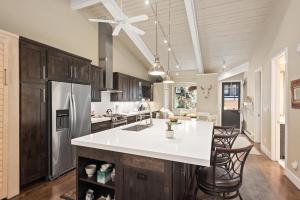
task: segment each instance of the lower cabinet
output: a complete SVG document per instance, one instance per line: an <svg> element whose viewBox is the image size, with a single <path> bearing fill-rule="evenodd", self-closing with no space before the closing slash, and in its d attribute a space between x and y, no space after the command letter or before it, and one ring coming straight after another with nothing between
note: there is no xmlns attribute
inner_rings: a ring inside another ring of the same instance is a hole
<svg viewBox="0 0 300 200"><path fill-rule="evenodd" d="M21 186L23 186L34 181L47 176L47 170L48 164L47 153L48 153L46 121L46 89L44 84L29 84L21 83L20 100L20 153L21 151L20 160L20 176Z"/></svg>
<svg viewBox="0 0 300 200"><path fill-rule="evenodd" d="M116 199L129 200L181 200L186 199L185 191L184 190L185 178L180 176L185 176L186 174L182 173L181 166L176 167L177 163L170 161L134 155L84 147L76 147L77 153L77 199L84 199L87 189L94 189L96 199L102 195L106 196L109 194ZM92 178L87 178L85 171L85 167L90 164L95 164L97 167L97 171L104 163L110 163L115 170L115 177L114 181L109 180L107 183L101 183L97 182L96 173ZM184 182L177 183L182 180Z"/></svg>
<svg viewBox="0 0 300 200"><path fill-rule="evenodd" d="M163 174L153 171L136 168L127 166L125 166L123 170L123 200L141 199L146 200L165 200L165 194L164 188L165 182Z"/></svg>
<svg viewBox="0 0 300 200"><path fill-rule="evenodd" d="M91 132L94 133L107 130L112 128L111 121L103 121L105 122L92 123L91 126Z"/></svg>

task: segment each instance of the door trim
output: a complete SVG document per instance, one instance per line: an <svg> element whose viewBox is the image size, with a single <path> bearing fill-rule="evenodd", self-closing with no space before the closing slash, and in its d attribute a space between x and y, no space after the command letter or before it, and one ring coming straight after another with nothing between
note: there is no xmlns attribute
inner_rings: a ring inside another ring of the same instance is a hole
<svg viewBox="0 0 300 200"><path fill-rule="evenodd" d="M271 159L274 161L278 161L280 157L280 149L280 145L278 145L280 141L279 136L280 138L280 133L276 128L277 117L278 109L276 106L278 102L278 100L277 96L278 96L276 84L278 80L276 76L279 69L275 62L280 56L285 56L286 58L285 79L286 92L285 97L286 97L285 102L285 119L286 117L285 124L285 160L284 165L286 168L286 164L288 159L288 155L287 151L288 147L288 122L287 117L288 119L287 113L289 106L289 91L288 87L289 83L288 78L288 48L284 48L278 53L273 56L271 60Z"/></svg>
<svg viewBox="0 0 300 200"><path fill-rule="evenodd" d="M255 79L258 72L259 72L261 76L260 77L260 103L261 101L260 110L260 126L259 128L258 126L257 107L256 109L257 99L256 92L254 92L254 105L255 123L254 142L258 143L262 143L263 139L262 134L262 125L263 119L262 121L263 107L263 86L262 88L263 82L263 74L262 67L258 67L254 72L255 72ZM260 138L257 138L257 130L258 128L260 129ZM256 81L254 82L255 86L254 88L256 88ZM258 139L260 140L257 140Z"/></svg>

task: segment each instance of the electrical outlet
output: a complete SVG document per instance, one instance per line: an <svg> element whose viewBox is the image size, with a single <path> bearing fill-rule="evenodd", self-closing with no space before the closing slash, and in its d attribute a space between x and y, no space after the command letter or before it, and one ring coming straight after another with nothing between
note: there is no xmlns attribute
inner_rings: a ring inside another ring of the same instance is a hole
<svg viewBox="0 0 300 200"><path fill-rule="evenodd" d="M299 169L298 168L298 161L295 161L291 163L292 168L295 170Z"/></svg>

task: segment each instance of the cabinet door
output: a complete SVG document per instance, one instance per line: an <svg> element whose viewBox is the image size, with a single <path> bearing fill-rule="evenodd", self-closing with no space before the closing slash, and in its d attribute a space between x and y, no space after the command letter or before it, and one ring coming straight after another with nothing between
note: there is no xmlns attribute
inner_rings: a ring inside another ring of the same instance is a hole
<svg viewBox="0 0 300 200"><path fill-rule="evenodd" d="M92 66L91 69L91 86L92 92L91 90L92 96L92 101L97 102L97 101L101 101L101 91L100 91L103 87L102 69L98 67L94 66Z"/></svg>
<svg viewBox="0 0 300 200"><path fill-rule="evenodd" d="M20 77L22 82L34 82L39 83L44 82L44 81L46 77L46 50L44 47L25 41L21 41L20 44L20 71L21 77Z"/></svg>
<svg viewBox="0 0 300 200"><path fill-rule="evenodd" d="M20 166L21 174L21 184L22 186L36 180L41 178L47 176L47 168L48 164L47 155L47 139L46 120L45 85L41 84L21 84L21 108L20 116L21 120L20 125L20 154L21 168Z"/></svg>
<svg viewBox="0 0 300 200"><path fill-rule="evenodd" d="M165 184L163 175L157 172L140 169L127 166L125 166L123 172L123 199L126 200L138 199L149 200L165 200L164 191L164 184Z"/></svg>
<svg viewBox="0 0 300 200"><path fill-rule="evenodd" d="M74 68L73 81L79 83L85 83L89 84L91 82L90 79L90 67L91 67L89 62L87 61L75 58L72 58L72 62L71 65L73 70Z"/></svg>
<svg viewBox="0 0 300 200"><path fill-rule="evenodd" d="M48 53L48 66L47 64L48 78L49 80L62 81L70 81L72 80L72 76L74 76L74 70L75 69L71 68L71 57L61 52L54 50L49 50Z"/></svg>

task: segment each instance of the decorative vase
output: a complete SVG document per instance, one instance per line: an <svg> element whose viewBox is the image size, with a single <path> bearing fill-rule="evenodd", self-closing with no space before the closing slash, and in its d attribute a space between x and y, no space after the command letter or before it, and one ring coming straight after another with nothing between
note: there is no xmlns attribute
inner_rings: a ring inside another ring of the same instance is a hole
<svg viewBox="0 0 300 200"><path fill-rule="evenodd" d="M174 138L174 130L166 130L166 138L170 139Z"/></svg>

